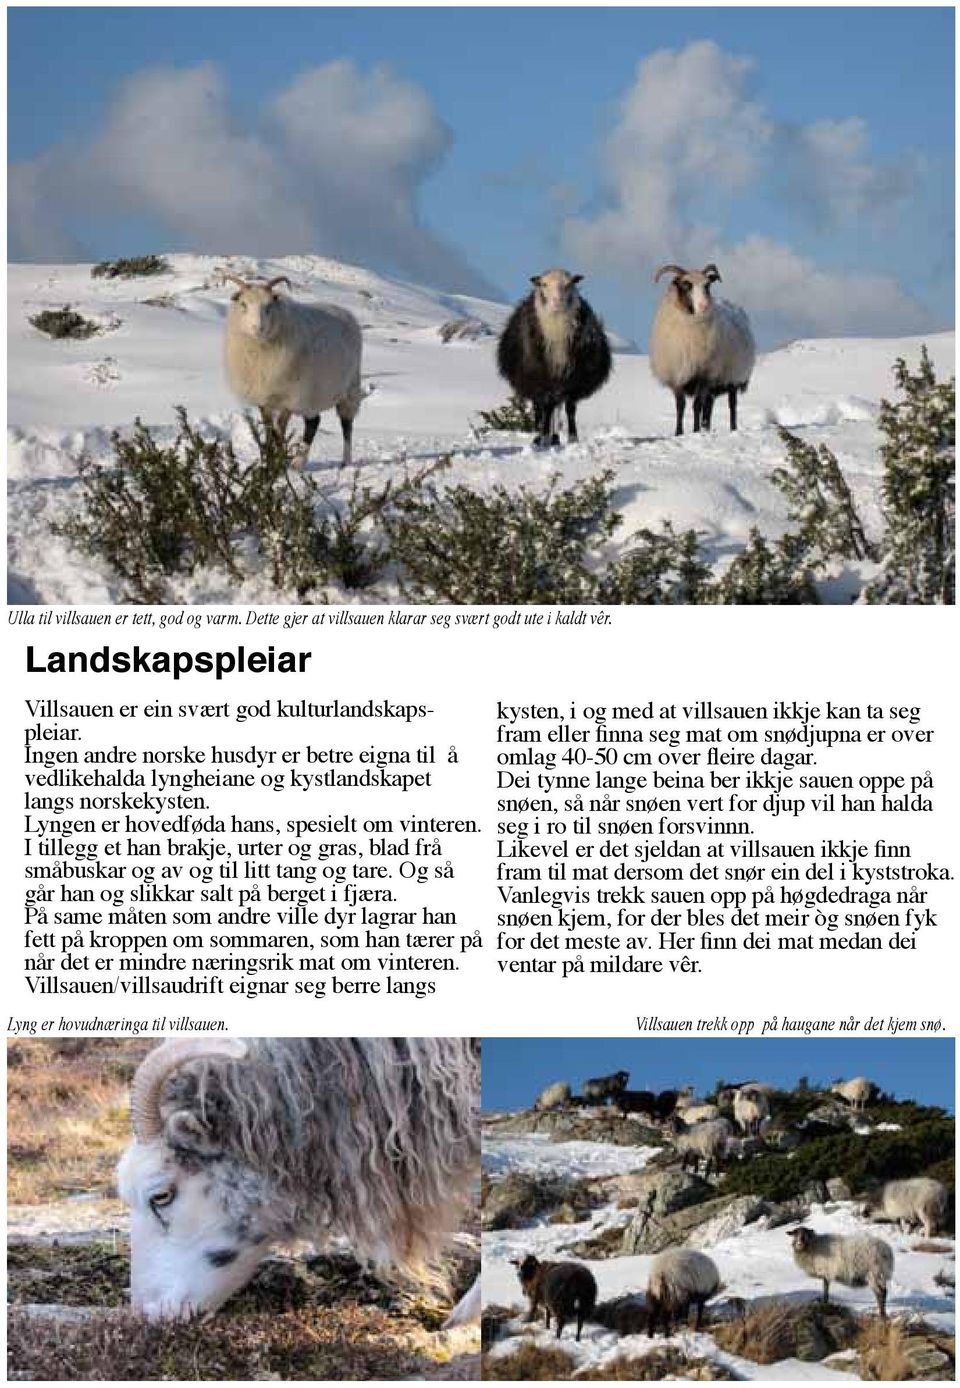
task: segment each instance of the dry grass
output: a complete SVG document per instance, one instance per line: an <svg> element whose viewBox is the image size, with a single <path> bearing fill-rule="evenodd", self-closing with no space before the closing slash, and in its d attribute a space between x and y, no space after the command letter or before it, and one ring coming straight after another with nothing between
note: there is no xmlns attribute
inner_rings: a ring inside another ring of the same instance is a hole
<svg viewBox="0 0 960 1388"><path fill-rule="evenodd" d="M425 1332L403 1325L377 1308L342 1304L335 1312L313 1309L238 1318L218 1317L188 1324L148 1323L128 1312L109 1312L79 1323L36 1317L14 1309L9 1318L8 1365L10 1380L100 1381L161 1380L347 1380L443 1377L442 1366Z"/></svg>
<svg viewBox="0 0 960 1388"><path fill-rule="evenodd" d="M483 1380L521 1381L545 1381L570 1379L576 1364L571 1356L562 1350L542 1347L528 1341L508 1355L496 1356L487 1355L483 1357L481 1376Z"/></svg>
<svg viewBox="0 0 960 1388"><path fill-rule="evenodd" d="M128 1091L134 1068L154 1042L32 1038L8 1041L8 1176L7 1191L10 1204L42 1204L80 1191L107 1194L112 1190L115 1164L129 1138Z"/></svg>
<svg viewBox="0 0 960 1388"><path fill-rule="evenodd" d="M941 1333L921 1322L906 1324L896 1321L870 1320L862 1329L858 1343L860 1377L868 1381L911 1381L916 1379L951 1381L955 1378L955 1338Z"/></svg>
<svg viewBox="0 0 960 1388"><path fill-rule="evenodd" d="M706 1381L734 1381L737 1377L732 1371L713 1361L701 1358L691 1359L672 1347L666 1347L642 1356L616 1358L600 1368L588 1370L577 1374L577 1381L661 1381L671 1379Z"/></svg>
<svg viewBox="0 0 960 1388"><path fill-rule="evenodd" d="M952 1244L930 1240L921 1240L911 1245L911 1251L924 1253L941 1254L951 1254L955 1251Z"/></svg>
<svg viewBox="0 0 960 1388"><path fill-rule="evenodd" d="M816 1362L831 1354L851 1347L858 1339L860 1324L852 1313L834 1304L825 1305L817 1300L802 1303L772 1302L747 1309L743 1317L714 1326L711 1333L722 1349L759 1364L774 1364L786 1358L796 1358L806 1362Z"/></svg>

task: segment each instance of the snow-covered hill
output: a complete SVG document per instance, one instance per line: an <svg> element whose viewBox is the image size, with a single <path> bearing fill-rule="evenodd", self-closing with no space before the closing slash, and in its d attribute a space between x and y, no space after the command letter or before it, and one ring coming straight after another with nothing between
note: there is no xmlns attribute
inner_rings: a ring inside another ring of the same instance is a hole
<svg viewBox="0 0 960 1388"><path fill-rule="evenodd" d="M504 1325L491 1353L506 1356L528 1341L547 1349L557 1345L553 1331L522 1323L527 1308L511 1261L531 1253L542 1259L571 1258L570 1248L613 1228L626 1228L634 1212L614 1197L579 1223L557 1223L541 1217L530 1227L499 1230L483 1234L483 1297L485 1306L517 1307L517 1317ZM851 1200L813 1206L805 1223L819 1232L849 1233L868 1230L890 1242L897 1260L887 1308L893 1321L921 1318L929 1326L953 1335L955 1318L952 1296L933 1279L946 1268L953 1269L953 1239L938 1237L935 1244L947 1252L917 1251L918 1237L897 1233L892 1225L868 1225ZM810 1301L819 1295L819 1286L795 1266L785 1226L772 1227L765 1215L713 1244L697 1243L717 1264L724 1288L714 1309L738 1297L752 1307L761 1303ZM573 1358L577 1370L607 1366L614 1360L647 1355L670 1344L690 1360L713 1359L744 1379L852 1381L859 1376L835 1362L833 1366L790 1359L763 1366L721 1349L709 1331L682 1330L665 1340L641 1334L619 1335L599 1324L587 1322L579 1345L568 1328L559 1347ZM540 1134L499 1136L494 1128L483 1133L483 1169L492 1183L513 1172L576 1178L642 1172L653 1151L589 1141L554 1141ZM592 1270L597 1282L599 1303L645 1290L653 1256L615 1256L597 1260L573 1255ZM831 1299L858 1312L875 1314L874 1297L868 1288L852 1288L831 1284Z"/></svg>
<svg viewBox="0 0 960 1388"><path fill-rule="evenodd" d="M514 435L477 438L471 426L479 410L503 402L507 392L495 371L493 346L509 307L413 286L320 257L292 256L274 260L231 260L236 273L290 275L298 297L335 301L355 311L364 327L366 399L358 421L354 447L364 479L376 484L405 464L452 450L455 459L447 479L481 489L494 483L542 485L558 470L567 483L612 467L617 473L616 505L625 513L625 532L666 520L703 531L718 558L741 544L753 524L773 536L782 528L785 504L768 477L783 455L774 424L786 424L835 450L869 525L878 522L877 411L880 397L892 394L892 363L900 354L915 364L922 339L798 341L761 358L741 412L741 430L730 436L723 418L713 434L673 439L673 398L653 380L645 356L618 351L611 384L581 408L581 444L540 455ZM135 418L172 433L173 406L183 404L191 417L230 432L240 449L250 448L241 412L229 392L221 366L221 338L229 291L216 280L214 258L178 254L169 274L132 280L91 279L90 266L10 266L8 287L9 553L10 596L15 601L100 602L116 600L121 586L106 570L77 555L49 534L49 523L76 505L76 457L83 452L107 461L111 429L129 427ZM175 590L184 602L279 600L266 579L231 588L220 575L202 573ZM54 341L28 322L40 309L66 305L102 323L108 331L83 341ZM324 419L310 466L333 477L340 436L333 415ZM477 318L490 333L444 344L438 328L456 318ZM954 334L926 339L939 375L953 372Z"/></svg>

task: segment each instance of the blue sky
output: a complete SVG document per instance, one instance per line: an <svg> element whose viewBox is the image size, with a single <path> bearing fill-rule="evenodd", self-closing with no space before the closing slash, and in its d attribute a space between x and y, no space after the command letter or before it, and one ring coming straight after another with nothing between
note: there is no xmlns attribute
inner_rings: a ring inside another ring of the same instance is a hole
<svg viewBox="0 0 960 1388"><path fill-rule="evenodd" d="M864 1074L897 1097L954 1109L954 1041L935 1038L812 1038L808 1039L638 1038L490 1038L483 1040L483 1106L486 1111L509 1110L529 1106L547 1083L568 1080L577 1091L585 1078L628 1069L631 1088L655 1090L695 1084L698 1095L711 1090L719 1078L733 1083L751 1080L792 1088L804 1074L813 1085Z"/></svg>
<svg viewBox="0 0 960 1388"><path fill-rule="evenodd" d="M9 156L11 163L11 253L17 259L96 258L154 248L274 254L312 249L427 282L517 298L533 272L559 261L586 275L585 290L612 325L644 343L654 299L651 274L663 261L717 259L729 293L751 309L766 340L803 333L924 331L953 323L953 10L916 8L431 9L20 9L9 12Z"/></svg>

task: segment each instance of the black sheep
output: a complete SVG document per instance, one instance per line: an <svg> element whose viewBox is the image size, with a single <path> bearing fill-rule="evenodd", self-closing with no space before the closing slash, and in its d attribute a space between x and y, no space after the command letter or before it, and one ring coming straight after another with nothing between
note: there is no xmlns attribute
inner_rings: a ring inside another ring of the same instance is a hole
<svg viewBox="0 0 960 1388"><path fill-rule="evenodd" d="M612 365L611 350L601 322L576 289L583 277L558 268L530 278L535 288L512 312L500 337L497 352L498 369L517 395L532 402L535 416L535 446L559 445L560 440L553 423L555 412L562 404L566 410L569 442L577 442L576 403L594 394L607 381Z"/></svg>
<svg viewBox="0 0 960 1388"><path fill-rule="evenodd" d="M615 1102L624 1116L630 1113L639 1113L654 1119L657 1115L656 1105L658 1096L649 1091L637 1091L623 1090L617 1097Z"/></svg>
<svg viewBox="0 0 960 1388"><path fill-rule="evenodd" d="M550 1329L551 1314L555 1315L557 1324L556 1337L560 1338L566 1322L575 1315L577 1326L575 1340L580 1341L583 1321L591 1316L595 1307L598 1293L597 1284L590 1270L581 1264L570 1262L542 1262L532 1255L528 1255L521 1261L516 1262L521 1286L529 1302L528 1323L534 1320L538 1310L542 1305L545 1316L545 1328Z"/></svg>

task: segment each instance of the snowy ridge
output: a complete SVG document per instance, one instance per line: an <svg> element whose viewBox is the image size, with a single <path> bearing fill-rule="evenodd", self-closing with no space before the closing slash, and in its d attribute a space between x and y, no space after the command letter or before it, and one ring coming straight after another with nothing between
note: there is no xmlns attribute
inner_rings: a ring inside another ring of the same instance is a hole
<svg viewBox="0 0 960 1388"><path fill-rule="evenodd" d="M703 531L710 556L720 559L741 545L754 524L773 537L784 528L785 503L768 478L784 456L774 425L786 424L835 450L869 527L878 523L877 412L880 398L893 392L892 365L898 355L915 364L925 340L939 375L953 372L954 334L894 340L844 339L794 342L761 358L741 411L741 430L731 436L721 407L713 434L673 438L673 398L652 379L646 356L618 351L610 384L581 408L581 443L542 455L513 434L478 439L472 427L480 410L503 402L508 392L496 373L493 344L510 306L437 292L314 255L267 259L230 258L229 267L239 274L290 275L294 297L335 302L355 312L364 329L364 388L369 392L356 423L355 450L363 481L375 486L404 468L451 451L454 460L446 480L482 490L496 483L542 487L558 471L566 485L612 467L616 475L615 503L624 515L623 535L665 521ZM242 413L229 393L221 364L223 324L230 291L215 277L217 258L175 254L169 273L131 280L91 279L90 265L8 267L8 451L11 600L47 602L110 602L122 589L111 574L51 539L48 525L76 506L76 457L82 453L109 462L111 429L129 429L135 418L172 437L174 405L183 404L191 419L230 434L242 453L250 448ZM183 602L284 602L264 578L239 589L213 573L182 581L175 594ZM107 330L85 341L55 341L30 326L30 316L67 304ZM340 435L332 414L322 423L310 466L325 483L335 484ZM443 344L438 328L455 318L478 318L488 334ZM840 582L824 596L847 601L851 585Z"/></svg>

